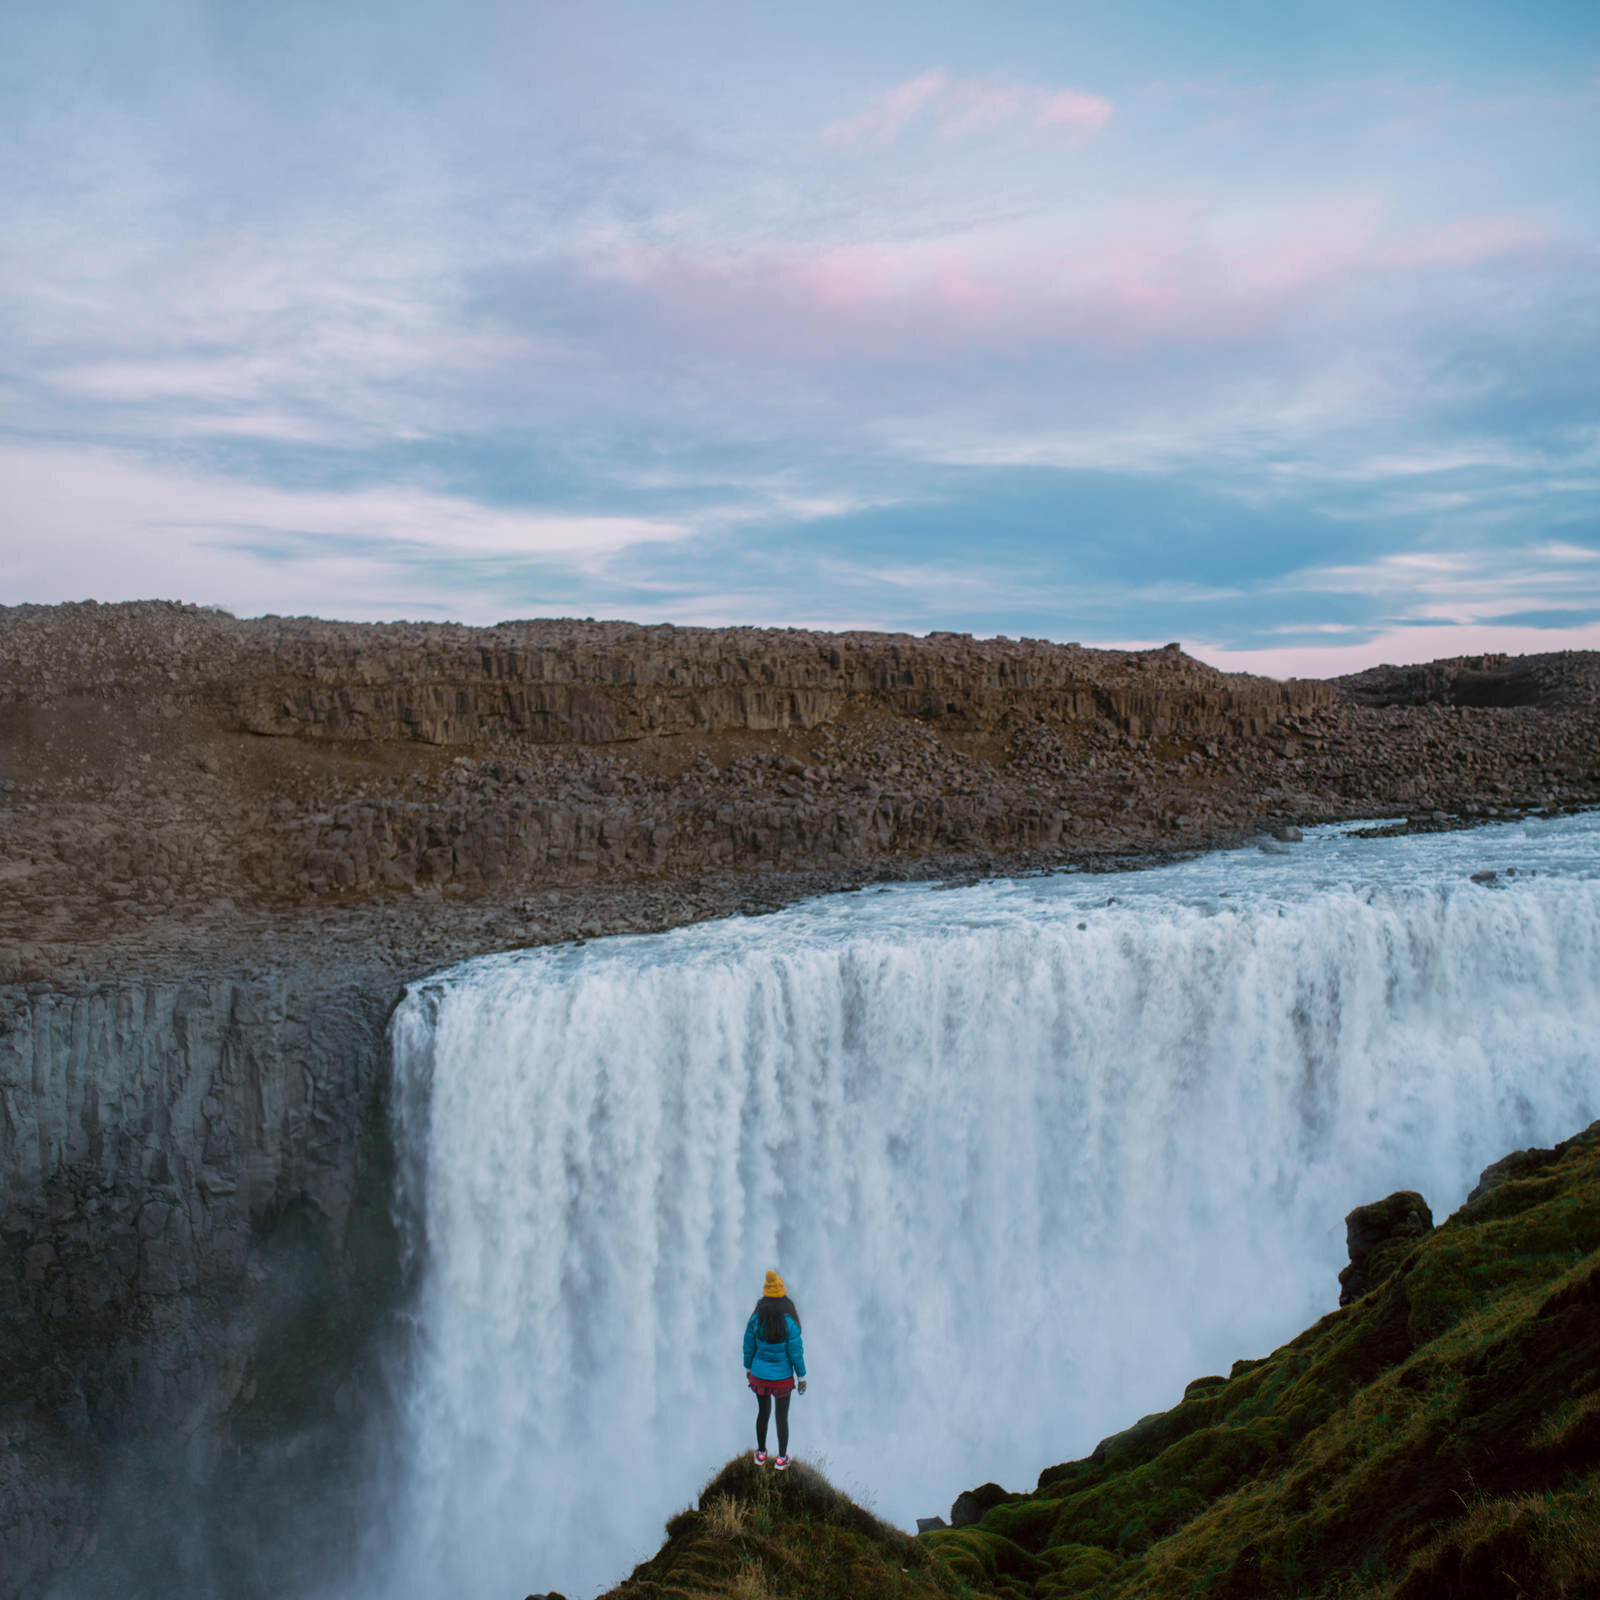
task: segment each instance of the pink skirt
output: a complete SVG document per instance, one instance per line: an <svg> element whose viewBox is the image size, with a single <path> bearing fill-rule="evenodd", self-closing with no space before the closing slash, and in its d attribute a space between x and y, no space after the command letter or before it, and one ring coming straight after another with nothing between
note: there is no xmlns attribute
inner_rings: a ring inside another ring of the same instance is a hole
<svg viewBox="0 0 1600 1600"><path fill-rule="evenodd" d="M765 1380L749 1375L747 1379L750 1389L759 1396L786 1396L792 1392L795 1381L793 1376L779 1380Z"/></svg>

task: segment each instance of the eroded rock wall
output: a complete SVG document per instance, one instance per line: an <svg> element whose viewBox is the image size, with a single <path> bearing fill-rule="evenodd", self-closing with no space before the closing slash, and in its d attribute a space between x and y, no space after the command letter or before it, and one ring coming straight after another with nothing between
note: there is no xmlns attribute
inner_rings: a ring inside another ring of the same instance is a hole
<svg viewBox="0 0 1600 1600"><path fill-rule="evenodd" d="M1179 654L1138 656L1136 666L1109 663L1105 654L1029 642L998 643L748 630L687 630L598 624L587 634L536 641L530 624L488 630L493 641L440 642L422 650L377 637L295 664L280 647L257 665L248 683L222 693L243 725L257 733L364 739L409 738L442 745L473 744L508 737L539 743L595 745L674 734L807 729L837 720L866 705L967 732L987 730L1015 717L1074 723L1104 719L1135 735L1167 733L1180 726L1196 735L1260 733L1286 715L1330 703L1332 693L1322 684L1243 679L1231 684Z"/></svg>
<svg viewBox="0 0 1600 1600"><path fill-rule="evenodd" d="M86 1551L123 1462L137 1459L174 1494L205 1481L245 1429L275 1409L286 1424L333 1376L313 1373L301 1394L272 1392L282 1355L308 1328L356 1330L394 1266L384 1218L383 1128L385 996L362 986L340 988L280 975L276 978L100 985L53 993L0 992L0 1302L0 1540L9 1591L28 1592Z"/></svg>
<svg viewBox="0 0 1600 1600"><path fill-rule="evenodd" d="M210 705L253 734L357 740L412 740L441 745L482 744L508 738L539 744L599 745L675 734L810 729L868 707L969 732L991 730L1008 720L1109 721L1132 735L1256 735L1290 714L1311 712L1335 699L1327 684L1218 673L1170 646L1160 651L1103 651L1043 641L748 628L709 629L562 620L515 622L484 629L441 624L354 625L281 618L242 620L194 607L13 607L0 634L0 699L25 684L35 695L132 694Z"/></svg>

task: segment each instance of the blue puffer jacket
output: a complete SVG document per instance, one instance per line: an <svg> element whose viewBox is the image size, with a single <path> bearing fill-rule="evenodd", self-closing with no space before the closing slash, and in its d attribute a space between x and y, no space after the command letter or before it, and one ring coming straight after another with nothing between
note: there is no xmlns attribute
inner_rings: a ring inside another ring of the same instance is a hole
<svg viewBox="0 0 1600 1600"><path fill-rule="evenodd" d="M801 1329L794 1317L785 1315L787 1340L780 1342L768 1342L760 1336L760 1313L753 1312L747 1324L744 1336L744 1365L748 1372L757 1379L776 1381L793 1376L804 1377L806 1373Z"/></svg>

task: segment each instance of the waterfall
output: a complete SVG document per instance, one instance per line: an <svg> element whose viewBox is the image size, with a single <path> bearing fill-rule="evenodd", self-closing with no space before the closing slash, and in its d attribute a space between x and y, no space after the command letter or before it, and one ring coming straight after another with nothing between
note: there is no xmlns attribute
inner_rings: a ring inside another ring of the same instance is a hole
<svg viewBox="0 0 1600 1600"><path fill-rule="evenodd" d="M1345 1211L1400 1186L1420 1188L1442 1218L1486 1163L1518 1145L1554 1141L1600 1115L1600 828L1588 818L1416 840L1357 842L1325 829L1284 859L1243 852L1143 873L855 893L761 918L480 959L413 986L393 1020L402 1195L419 1281L382 1594L510 1596L553 1586L574 1597L608 1588L660 1543L662 1524L728 1456L754 1442L739 1341L768 1266L784 1273L805 1325L811 1392L793 1402L793 1448L897 1523L945 1510L956 1491L992 1477L1016 1488L1148 1411L1176 1403L1186 1380L1264 1353L1336 1304Z"/></svg>

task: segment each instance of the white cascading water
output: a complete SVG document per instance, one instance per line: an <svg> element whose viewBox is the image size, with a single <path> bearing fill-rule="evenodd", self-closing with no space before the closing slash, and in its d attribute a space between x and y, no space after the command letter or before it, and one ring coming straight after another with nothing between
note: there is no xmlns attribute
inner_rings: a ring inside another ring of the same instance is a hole
<svg viewBox="0 0 1600 1600"><path fill-rule="evenodd" d="M753 1435L739 1344L767 1267L784 1273L805 1325L811 1392L794 1402L792 1448L896 1523L945 1511L957 1491L993 1477L1013 1488L1181 1395L1185 1381L1269 1350L1336 1304L1345 1211L1399 1187L1421 1188L1442 1219L1486 1164L1513 1147L1565 1137L1600 1114L1600 818L1588 817L1394 841L1359 841L1325 828L1281 854L1237 852L1144 872L870 891L812 902L773 916L480 959L413 986L393 1022L404 1212L421 1263L415 1323L382 1595L596 1594L659 1545L662 1522Z"/></svg>

